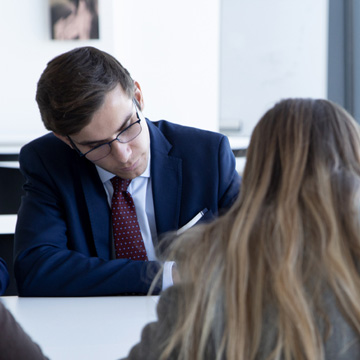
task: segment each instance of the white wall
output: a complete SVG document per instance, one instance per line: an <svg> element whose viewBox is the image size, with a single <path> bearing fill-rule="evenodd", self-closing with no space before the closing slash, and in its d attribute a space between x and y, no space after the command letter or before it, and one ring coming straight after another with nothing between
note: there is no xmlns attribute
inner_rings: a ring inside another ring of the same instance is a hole
<svg viewBox="0 0 360 360"><path fill-rule="evenodd" d="M165 119L181 124L213 130L218 130L219 68L219 45L220 23L219 10L220 0L183 0L179 1L163 0L121 0L114 3L117 16L114 26L116 36L115 51L117 56L130 71L133 77L139 81L145 97L145 114L152 120Z"/></svg>
<svg viewBox="0 0 360 360"><path fill-rule="evenodd" d="M145 115L154 120L163 118L176 122L214 130L217 130L218 100L218 68L219 0L184 0L175 2L164 0L99 0L100 24L100 40L82 41L55 41L50 39L50 17L47 0L18 0L2 2L2 21L0 25L1 43L2 47L0 59L1 78L0 95L0 145L11 144L22 144L33 138L46 132L42 124L35 100L36 84L48 61L57 55L78 46L92 45L110 53L118 58L142 86L146 102Z"/></svg>
<svg viewBox="0 0 360 360"><path fill-rule="evenodd" d="M100 1L100 10L107 23L102 21L100 30L103 36L102 40L98 40L86 42L64 41L50 41L50 14L47 0L18 0L2 2L2 19L0 23L1 45L0 67L1 71L0 98L0 145L9 144L22 144L35 137L46 132L42 124L35 100L36 84L48 61L59 54L80 45L91 44L109 52L114 49L112 26L112 1Z"/></svg>
<svg viewBox="0 0 360 360"><path fill-rule="evenodd" d="M248 135L263 112L281 97L294 96L326 97L327 29L327 0L181 0L99 0L100 12L100 40L82 41L55 41L50 39L50 27L48 0L18 0L2 2L0 73L1 77L0 96L0 146L6 144L22 144L33 138L46 132L42 125L35 100L36 84L47 62L57 55L78 46L89 45L95 46L116 56L141 84L145 99L145 115L153 120L164 119L179 123L217 131L219 127L219 117L223 122L239 118L243 123L243 130L239 135ZM220 34L223 38L220 58Z"/></svg>
<svg viewBox="0 0 360 360"><path fill-rule="evenodd" d="M282 98L291 97L304 97L327 98L327 54L328 0L223 0L221 43L221 67L220 76L221 80L220 121L225 126L235 126L238 122L242 122L242 130L236 135L249 136L253 128L265 111Z"/></svg>

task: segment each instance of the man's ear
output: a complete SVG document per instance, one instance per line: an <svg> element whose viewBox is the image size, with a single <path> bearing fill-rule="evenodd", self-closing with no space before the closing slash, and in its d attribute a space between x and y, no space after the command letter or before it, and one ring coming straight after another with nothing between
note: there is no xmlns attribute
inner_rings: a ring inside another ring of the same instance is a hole
<svg viewBox="0 0 360 360"><path fill-rule="evenodd" d="M61 135L58 134L53 132L54 135L69 146L70 147L73 149L73 147L71 143L68 138L68 137Z"/></svg>
<svg viewBox="0 0 360 360"><path fill-rule="evenodd" d="M134 81L135 87L135 91L134 96L136 100L137 100L140 106L140 107L141 112L144 108L144 100L142 92L140 85L137 81Z"/></svg>

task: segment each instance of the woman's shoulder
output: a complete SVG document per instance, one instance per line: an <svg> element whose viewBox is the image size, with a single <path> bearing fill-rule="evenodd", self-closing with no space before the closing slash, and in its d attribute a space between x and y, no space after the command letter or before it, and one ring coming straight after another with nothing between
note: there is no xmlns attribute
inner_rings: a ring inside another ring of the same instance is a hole
<svg viewBox="0 0 360 360"><path fill-rule="evenodd" d="M360 335L350 323L349 319L345 316L339 307L334 296L328 292L324 304L324 309L330 325L330 331L324 345L325 349L325 358L328 360L347 360L360 358Z"/></svg>
<svg viewBox="0 0 360 360"><path fill-rule="evenodd" d="M142 331L140 342L132 348L126 360L148 359L146 360L158 360L162 350L162 346L170 336L170 335L179 315L178 311L178 307L181 302L182 296L185 290L186 286L182 285L174 285L164 291L159 298L157 308L157 313L158 317L157 321L147 324Z"/></svg>

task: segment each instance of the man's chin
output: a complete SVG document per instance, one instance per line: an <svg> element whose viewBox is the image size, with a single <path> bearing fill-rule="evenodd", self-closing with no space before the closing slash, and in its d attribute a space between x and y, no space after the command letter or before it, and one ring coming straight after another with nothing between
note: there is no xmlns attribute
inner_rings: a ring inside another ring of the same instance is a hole
<svg viewBox="0 0 360 360"><path fill-rule="evenodd" d="M139 167L131 171L120 171L116 172L116 175L123 179L131 179L131 180L136 178L143 174L146 169L146 166L145 168L141 167L140 169Z"/></svg>

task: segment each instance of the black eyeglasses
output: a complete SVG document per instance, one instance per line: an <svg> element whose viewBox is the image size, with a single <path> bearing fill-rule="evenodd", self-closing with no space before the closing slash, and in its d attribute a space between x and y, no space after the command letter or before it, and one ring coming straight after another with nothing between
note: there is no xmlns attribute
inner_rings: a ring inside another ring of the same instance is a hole
<svg viewBox="0 0 360 360"><path fill-rule="evenodd" d="M108 156L111 152L111 145L114 141L118 141L121 143L127 143L133 140L141 133L142 129L140 122L141 122L138 111L137 106L135 100L134 103L136 114L138 120L134 122L124 129L112 140L106 143L98 145L85 153L82 153L75 144L68 134L67 137L73 147L81 158L85 156L88 160L93 161L98 161Z"/></svg>

